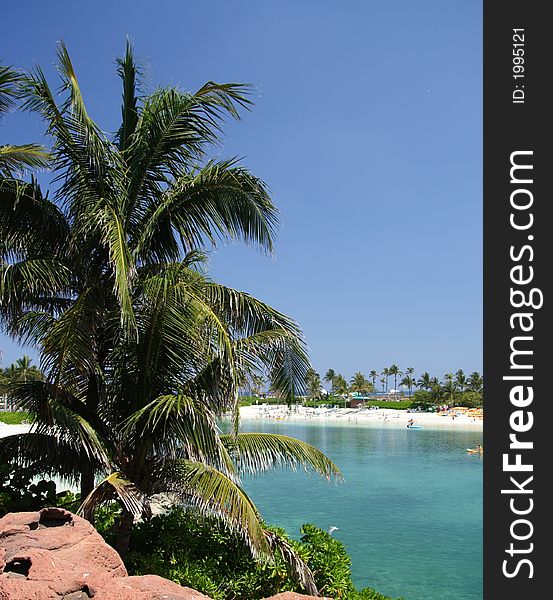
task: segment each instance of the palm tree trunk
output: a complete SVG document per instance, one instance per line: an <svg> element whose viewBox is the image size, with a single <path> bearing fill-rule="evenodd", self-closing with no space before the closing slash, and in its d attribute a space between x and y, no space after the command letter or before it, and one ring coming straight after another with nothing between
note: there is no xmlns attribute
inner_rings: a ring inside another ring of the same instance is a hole
<svg viewBox="0 0 553 600"><path fill-rule="evenodd" d="M123 507L121 518L118 527L115 548L122 558L126 554L129 548L130 538L134 522L134 516L131 512L124 508Z"/></svg>
<svg viewBox="0 0 553 600"><path fill-rule="evenodd" d="M83 461L81 468L80 487L80 492L81 502L83 502L88 495L93 491L95 483L95 477L94 470L91 464Z"/></svg>

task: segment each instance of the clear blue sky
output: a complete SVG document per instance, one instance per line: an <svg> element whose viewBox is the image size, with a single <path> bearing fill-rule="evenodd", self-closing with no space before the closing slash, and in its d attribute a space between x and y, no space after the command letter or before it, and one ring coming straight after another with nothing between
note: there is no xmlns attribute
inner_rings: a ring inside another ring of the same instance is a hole
<svg viewBox="0 0 553 600"><path fill-rule="evenodd" d="M260 91L253 111L228 128L222 156L241 155L245 164L266 181L281 212L282 223L274 259L240 246L220 247L212 254L211 275L221 282L249 292L296 318L306 334L314 366L322 375L330 366L349 378L355 371L381 370L392 363L437 375L462 368L468 372L482 369L482 6L476 0L240 1L189 2L176 0L10 3L4 7L0 60L26 69L38 62L52 76L57 40L64 39L70 51L92 116L105 130L115 131L119 117L120 90L113 59L123 53L126 35L133 38L137 55L149 64L150 86L173 83L192 91L208 80L252 83ZM38 117L10 115L0 126L0 143L37 141L43 129ZM9 365L23 351L2 336L3 366Z"/></svg>

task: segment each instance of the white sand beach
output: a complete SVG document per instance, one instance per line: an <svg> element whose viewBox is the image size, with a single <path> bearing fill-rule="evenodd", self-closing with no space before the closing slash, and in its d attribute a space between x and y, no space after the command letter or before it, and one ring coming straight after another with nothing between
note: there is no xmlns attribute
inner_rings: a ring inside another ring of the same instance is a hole
<svg viewBox="0 0 553 600"><path fill-rule="evenodd" d="M348 423L361 425L365 424L369 425L406 427L409 420L413 419L414 423L424 428L443 429L461 428L479 430L483 430L483 418L464 414L453 409L446 413L410 412L406 410L388 409L334 408L312 408L300 406L294 406L290 409L285 405L261 405L241 406L240 415L241 420L263 420L268 419L293 422L336 423Z"/></svg>
<svg viewBox="0 0 553 600"><path fill-rule="evenodd" d="M27 433L30 429L30 425L25 424L17 425L13 425L0 422L0 438L12 435L23 433Z"/></svg>

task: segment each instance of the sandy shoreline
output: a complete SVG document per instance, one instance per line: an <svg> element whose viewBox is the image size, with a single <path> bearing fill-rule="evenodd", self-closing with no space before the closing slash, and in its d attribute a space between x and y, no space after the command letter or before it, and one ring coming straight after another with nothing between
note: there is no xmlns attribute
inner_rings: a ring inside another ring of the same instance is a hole
<svg viewBox="0 0 553 600"><path fill-rule="evenodd" d="M13 425L0 422L0 438L12 435L23 433L27 433L30 429L30 425Z"/></svg>
<svg viewBox="0 0 553 600"><path fill-rule="evenodd" d="M285 405L253 405L241 407L240 412L240 418L245 421L258 420L274 420L301 423L342 423L346 424L405 427L410 419L423 428L442 429L460 429L483 430L483 420L459 414L455 416L451 413L446 415L434 413L420 412L409 412L405 410L389 409L382 409L372 410L355 408L351 409L345 408L326 409L295 406L291 410Z"/></svg>
<svg viewBox="0 0 553 600"><path fill-rule="evenodd" d="M405 427L410 419L423 428L440 429L462 429L483 431L483 420L459 414L455 416L451 413L446 415L434 413L419 412L407 412L406 410L388 409L371 410L355 408L314 408L295 406L290 410L286 405L253 405L240 407L240 417L242 421L273 420L284 422L328 424L346 424L394 427ZM0 437L28 432L31 425L11 425L0 423Z"/></svg>

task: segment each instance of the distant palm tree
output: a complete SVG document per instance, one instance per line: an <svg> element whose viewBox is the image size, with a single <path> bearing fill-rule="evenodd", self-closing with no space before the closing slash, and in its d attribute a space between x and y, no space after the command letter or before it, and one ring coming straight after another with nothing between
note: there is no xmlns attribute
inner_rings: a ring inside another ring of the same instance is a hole
<svg viewBox="0 0 553 600"><path fill-rule="evenodd" d="M409 391L409 397L411 397L412 393L412 388L415 383L415 379L409 374L410 375L405 375L405 377L401 380L400 384L405 386L408 387Z"/></svg>
<svg viewBox="0 0 553 600"><path fill-rule="evenodd" d="M339 374L337 374L334 380L334 393L341 395L345 394L347 392L348 388L348 384L346 380L343 375Z"/></svg>
<svg viewBox="0 0 553 600"><path fill-rule="evenodd" d="M350 391L357 392L363 394L369 393L374 390L372 385L365 377L361 372L355 373L350 382Z"/></svg>
<svg viewBox="0 0 553 600"><path fill-rule="evenodd" d="M385 378L381 378L380 381L382 388L382 392L386 391L385 390L386 380Z"/></svg>
<svg viewBox="0 0 553 600"><path fill-rule="evenodd" d="M455 395L457 391L457 387L453 378L453 374L446 374L444 378L445 381L441 388L444 397L448 400L448 404L455 405Z"/></svg>
<svg viewBox="0 0 553 600"><path fill-rule="evenodd" d="M312 399L316 399L320 398L321 392L321 379L319 374L311 367L307 371L305 377L305 381L309 397Z"/></svg>
<svg viewBox="0 0 553 600"><path fill-rule="evenodd" d="M23 355L23 357L17 360L10 368L10 380L12 383L32 381L38 381L43 379L43 375L37 367L31 364L33 360L27 355Z"/></svg>
<svg viewBox="0 0 553 600"><path fill-rule="evenodd" d="M331 384L331 391L334 392L334 381L336 377L336 373L332 368L328 369L324 377L324 381Z"/></svg>
<svg viewBox="0 0 553 600"><path fill-rule="evenodd" d="M397 365L393 364L388 370L388 375L393 376L394 378L394 389L397 389L397 378L402 375L403 375L403 373L399 368Z"/></svg>
<svg viewBox="0 0 553 600"><path fill-rule="evenodd" d="M421 376L417 382L417 386L422 389L429 390L430 390L432 385L431 382L431 378L428 372L424 372Z"/></svg>
<svg viewBox="0 0 553 600"><path fill-rule="evenodd" d="M369 376L372 382L374 388L376 389L376 379L379 377L379 373L375 370L371 370L369 374Z"/></svg>
<svg viewBox="0 0 553 600"><path fill-rule="evenodd" d="M381 374L383 375L385 382L385 389L387 392L388 388L388 378L390 375L389 370L388 368L384 368Z"/></svg>
<svg viewBox="0 0 553 600"><path fill-rule="evenodd" d="M474 372L469 375L468 381L468 386L471 391L480 392L483 390L483 379L479 372Z"/></svg>
<svg viewBox="0 0 553 600"><path fill-rule="evenodd" d="M455 377L455 382L461 393L462 394L463 394L469 382L464 373L462 369L460 369L456 372Z"/></svg>

